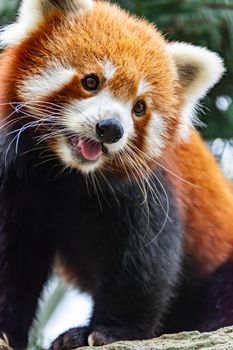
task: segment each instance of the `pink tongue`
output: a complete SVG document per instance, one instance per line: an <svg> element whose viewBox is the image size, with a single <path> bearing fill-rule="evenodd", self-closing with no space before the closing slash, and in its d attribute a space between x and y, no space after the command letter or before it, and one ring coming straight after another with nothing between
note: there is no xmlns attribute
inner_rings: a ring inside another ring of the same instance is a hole
<svg viewBox="0 0 233 350"><path fill-rule="evenodd" d="M100 143L98 142L93 141L89 139L81 139L79 142L78 146L80 147L81 153L84 158L88 160L93 161L97 160L98 158L102 153L102 148Z"/></svg>

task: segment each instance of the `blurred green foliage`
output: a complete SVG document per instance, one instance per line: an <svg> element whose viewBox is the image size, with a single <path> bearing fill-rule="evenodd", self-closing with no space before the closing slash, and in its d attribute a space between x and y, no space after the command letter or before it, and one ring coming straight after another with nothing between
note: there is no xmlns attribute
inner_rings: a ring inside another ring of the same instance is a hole
<svg viewBox="0 0 233 350"><path fill-rule="evenodd" d="M147 18L156 24L159 29L164 33L169 40L187 41L197 45L205 46L214 51L218 52L224 59L227 71L221 82L213 89L211 93L203 103L204 116L201 113L201 118L209 127L202 130L204 136L208 138L223 137L228 138L233 136L233 34L233 0L120 0L113 2L118 3L123 7L136 14ZM0 25L9 22L15 16L18 0L0 0Z"/></svg>
<svg viewBox="0 0 233 350"><path fill-rule="evenodd" d="M2 25L10 22L15 15L16 11L18 6L19 0L0 0L0 25Z"/></svg>

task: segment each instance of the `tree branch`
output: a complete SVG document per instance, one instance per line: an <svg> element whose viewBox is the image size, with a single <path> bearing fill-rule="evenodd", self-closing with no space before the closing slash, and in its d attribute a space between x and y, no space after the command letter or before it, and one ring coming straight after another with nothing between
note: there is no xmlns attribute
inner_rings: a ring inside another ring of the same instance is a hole
<svg viewBox="0 0 233 350"><path fill-rule="evenodd" d="M154 350L177 350L181 349L186 350L200 349L205 350L226 350L233 349L233 327L227 327L219 330L215 332L205 333L200 333L196 331L192 332L186 332L178 334L163 335L163 336L150 340L142 341L131 341L122 342L111 344L105 347L99 347L98 350L143 350L147 349ZM90 347L87 349L92 350L97 348ZM82 348L78 349L81 350Z"/></svg>
<svg viewBox="0 0 233 350"><path fill-rule="evenodd" d="M229 4L225 3L227 4L213 3L207 3L207 7L214 9L226 9L233 10L233 4Z"/></svg>

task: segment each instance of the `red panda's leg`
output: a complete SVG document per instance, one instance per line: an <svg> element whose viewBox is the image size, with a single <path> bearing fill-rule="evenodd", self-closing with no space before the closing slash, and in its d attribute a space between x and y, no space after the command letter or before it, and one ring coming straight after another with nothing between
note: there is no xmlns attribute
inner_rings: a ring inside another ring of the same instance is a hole
<svg viewBox="0 0 233 350"><path fill-rule="evenodd" d="M174 256L173 267L164 262L166 257L173 254L168 249L162 258L159 252L151 257L152 249L156 248L151 245L151 250L141 251L141 255L137 256L126 256L123 262L117 261L107 264L102 275L99 277L100 285L94 293L94 310L89 327L79 327L69 330L61 335L51 346L50 350L69 350L88 345L99 346L122 340L140 340L154 337L161 333L161 319L166 311L173 293L174 284L177 282L178 276L179 257ZM157 258L161 266L158 266L156 262ZM131 250L136 253L136 247Z"/></svg>
<svg viewBox="0 0 233 350"><path fill-rule="evenodd" d="M217 271L213 273L211 277L204 282L203 283L203 293L204 297L202 299L202 310L199 316L200 320L199 324L197 325L197 329L201 331L211 331L216 330L222 327L232 326L233 322L233 261L228 261L220 267Z"/></svg>
<svg viewBox="0 0 233 350"><path fill-rule="evenodd" d="M181 238L175 230L180 228L175 226L174 221L171 222L169 231L165 232L160 241L154 241L148 246L142 245L140 240L135 242L133 236L128 250L114 244L118 248L114 251L120 253L120 257L114 256L114 252L109 253L109 249L106 249L106 255L109 259L105 260L96 273L98 277L98 282L95 290L91 291L94 297L94 310L89 327L81 328L79 327L69 330L61 335L51 346L50 350L69 350L88 345L99 346L122 340L139 340L151 338L161 333L161 321L167 310L174 292L174 286L178 283L179 277L182 254L180 250ZM140 248L136 245L140 243ZM163 250L159 245L162 244Z"/></svg>
<svg viewBox="0 0 233 350"><path fill-rule="evenodd" d="M15 349L25 349L28 341L28 333L31 326L37 305L37 302L44 284L48 276L51 259L51 250L46 246L46 242L33 236L33 232L25 232L20 227L20 223L11 223L12 219L3 215L3 210L0 210L1 215L0 236L0 338L4 333L7 337L11 346Z"/></svg>

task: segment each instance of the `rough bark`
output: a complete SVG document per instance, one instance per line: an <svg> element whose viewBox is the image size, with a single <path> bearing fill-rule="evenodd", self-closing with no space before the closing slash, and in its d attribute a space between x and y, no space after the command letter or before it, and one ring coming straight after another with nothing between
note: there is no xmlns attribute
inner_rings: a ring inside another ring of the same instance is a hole
<svg viewBox="0 0 233 350"><path fill-rule="evenodd" d="M97 350L200 350L233 350L233 327L227 327L214 332L206 333L200 333L196 331L192 332L187 332L176 334L168 335L164 335L158 338L150 340L142 341L122 342L111 344L107 346L101 347ZM81 350L95 350L98 348L91 347L85 347Z"/></svg>
<svg viewBox="0 0 233 350"><path fill-rule="evenodd" d="M87 347L79 348L78 350L145 350L233 350L233 327L227 327L214 332L206 333L200 333L196 331L190 332L185 332L177 334L165 335L154 339L143 341L130 341L120 342L97 348L95 347ZM8 344L6 337L4 340L0 338L0 350L13 350Z"/></svg>

